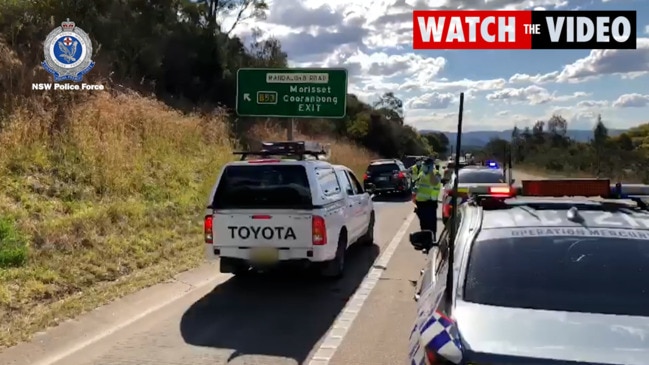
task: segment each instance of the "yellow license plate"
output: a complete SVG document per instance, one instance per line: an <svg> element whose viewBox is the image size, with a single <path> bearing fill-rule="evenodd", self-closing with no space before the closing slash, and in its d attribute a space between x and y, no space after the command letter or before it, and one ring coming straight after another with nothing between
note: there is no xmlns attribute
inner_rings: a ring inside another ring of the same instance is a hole
<svg viewBox="0 0 649 365"><path fill-rule="evenodd" d="M266 264L273 263L277 262L279 258L279 254L278 249L274 248L257 248L252 250L251 255L251 259L253 262Z"/></svg>

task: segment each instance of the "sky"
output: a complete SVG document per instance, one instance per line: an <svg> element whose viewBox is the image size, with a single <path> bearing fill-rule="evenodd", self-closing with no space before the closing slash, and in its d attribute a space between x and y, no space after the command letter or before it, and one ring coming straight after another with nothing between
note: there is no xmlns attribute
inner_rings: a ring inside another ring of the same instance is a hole
<svg viewBox="0 0 649 365"><path fill-rule="evenodd" d="M254 26L280 40L292 67L340 67L348 69L349 81L348 91L366 102L373 102L384 92L391 91L404 102L405 122L418 129L452 131L456 129L459 93L465 92L464 131L501 130L527 126L558 113L568 121L569 129L592 129L598 114L610 129L626 129L649 121L649 0L322 0L270 0L266 20L247 21L236 28L234 33L246 38ZM481 51L476 50L422 51L412 49L412 10L459 9L636 10L638 15L638 50L513 50ZM223 27L228 29L232 18L224 18Z"/></svg>

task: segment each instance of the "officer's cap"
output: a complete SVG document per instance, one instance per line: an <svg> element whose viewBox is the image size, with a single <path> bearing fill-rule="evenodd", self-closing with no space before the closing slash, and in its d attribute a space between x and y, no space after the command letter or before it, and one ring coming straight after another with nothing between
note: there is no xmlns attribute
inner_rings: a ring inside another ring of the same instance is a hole
<svg viewBox="0 0 649 365"><path fill-rule="evenodd" d="M424 164L429 165L434 165L435 160L434 159L429 157L424 160Z"/></svg>

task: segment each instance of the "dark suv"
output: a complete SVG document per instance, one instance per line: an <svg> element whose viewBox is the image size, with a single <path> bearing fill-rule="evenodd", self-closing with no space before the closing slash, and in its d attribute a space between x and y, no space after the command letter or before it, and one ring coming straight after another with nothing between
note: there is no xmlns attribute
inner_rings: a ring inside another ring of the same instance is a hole
<svg viewBox="0 0 649 365"><path fill-rule="evenodd" d="M402 162L396 159L373 160L368 167L363 177L365 190L371 193L377 194L388 193L395 193L410 194L412 190L412 177L410 171L406 168Z"/></svg>

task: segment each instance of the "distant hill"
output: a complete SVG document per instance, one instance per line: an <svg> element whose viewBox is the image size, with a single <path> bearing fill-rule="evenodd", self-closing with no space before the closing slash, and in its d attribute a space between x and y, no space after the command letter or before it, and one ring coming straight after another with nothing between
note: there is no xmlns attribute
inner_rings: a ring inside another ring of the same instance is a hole
<svg viewBox="0 0 649 365"><path fill-rule="evenodd" d="M462 136L462 146L485 146L492 138L498 138L508 140L511 138L512 129L508 130L500 131L476 131L464 132ZM592 130L568 130L568 136L572 139L581 142L587 142L591 139L593 134ZM456 140L457 133L449 132L440 132L445 134L449 140L452 146ZM617 136L626 131L623 129L609 129L609 135L612 137ZM423 134L427 133L438 132L434 130L420 130L419 132Z"/></svg>

